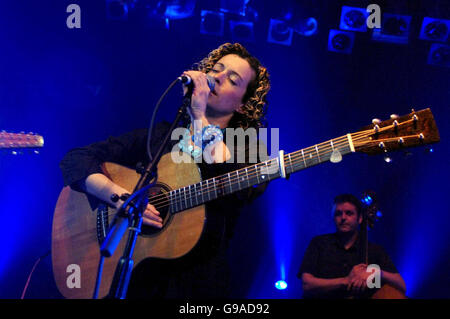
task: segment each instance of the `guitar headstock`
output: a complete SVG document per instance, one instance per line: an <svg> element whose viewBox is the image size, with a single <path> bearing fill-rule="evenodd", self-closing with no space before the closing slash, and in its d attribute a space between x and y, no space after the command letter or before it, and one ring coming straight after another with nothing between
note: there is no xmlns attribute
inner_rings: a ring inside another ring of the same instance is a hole
<svg viewBox="0 0 450 319"><path fill-rule="evenodd" d="M373 123L352 134L355 150L357 152L362 152L370 155L381 154L387 152L439 142L440 139L438 130L431 110L428 108L423 110L413 112L403 116L392 115L391 119L383 121L374 120Z"/></svg>
<svg viewBox="0 0 450 319"><path fill-rule="evenodd" d="M16 150L24 149L28 149L41 148L44 144L44 140L42 136L32 133L11 133L4 131L0 131L0 149L7 149L16 152Z"/></svg>

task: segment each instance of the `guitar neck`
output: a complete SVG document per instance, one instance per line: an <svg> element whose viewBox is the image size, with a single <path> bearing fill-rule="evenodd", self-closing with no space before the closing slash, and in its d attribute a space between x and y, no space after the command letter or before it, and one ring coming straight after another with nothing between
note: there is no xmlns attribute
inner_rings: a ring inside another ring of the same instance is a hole
<svg viewBox="0 0 450 319"><path fill-rule="evenodd" d="M279 158L275 158L237 170L184 187L169 192L170 212L175 213L188 209L253 186L281 177ZM286 175L329 161L339 161L342 156L354 151L351 133L346 135L294 152L283 155ZM154 204L157 209L159 204L153 203L150 198L150 203Z"/></svg>

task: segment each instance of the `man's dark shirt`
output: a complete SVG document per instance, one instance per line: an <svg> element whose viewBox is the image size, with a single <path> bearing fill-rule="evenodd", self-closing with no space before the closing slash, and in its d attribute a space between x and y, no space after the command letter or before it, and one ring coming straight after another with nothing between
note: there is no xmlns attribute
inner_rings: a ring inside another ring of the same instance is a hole
<svg viewBox="0 0 450 319"><path fill-rule="evenodd" d="M346 250L337 237L337 233L327 234L314 237L307 248L299 271L297 277L301 279L302 273L309 273L318 278L327 279L346 277L351 271L354 266L362 263L360 252L361 242L358 238L353 246ZM377 264L382 270L393 273L398 273L397 269L382 247L369 242L368 249L368 260L369 264ZM345 298L350 295L345 288L328 293L311 296L304 294L304 298ZM363 297L368 297L376 291L375 289L368 289L366 293Z"/></svg>

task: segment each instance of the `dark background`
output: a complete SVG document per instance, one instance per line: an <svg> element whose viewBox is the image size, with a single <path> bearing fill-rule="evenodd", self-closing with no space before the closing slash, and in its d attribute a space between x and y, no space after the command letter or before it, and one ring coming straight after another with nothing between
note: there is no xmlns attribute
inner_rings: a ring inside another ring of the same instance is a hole
<svg viewBox="0 0 450 319"><path fill-rule="evenodd" d="M370 40L371 31L356 34L352 55L327 51L328 31L339 28L340 6L347 4L365 8L371 1L250 1L259 15L255 27L255 42L241 42L270 70L272 85L268 110L269 128L279 128L281 149L290 152L351 132L371 123L372 118L388 119L391 113L406 114L413 109L432 108L442 139L428 154L423 148L411 149L411 155L393 153L393 163L386 163L381 156L371 157L361 154L347 155L340 164L327 163L293 175L289 181L279 180L272 182L265 194L242 214L229 254L233 269L233 293L237 298L301 298L301 283L296 277L306 246L314 235L335 231L331 216L332 198L339 193L350 192L359 195L366 189L373 189L378 195L383 217L370 233L371 240L384 246L406 281L409 298L450 298L450 266L448 185L449 175L449 68L426 64L431 42L417 39L423 16L450 19L447 1L378 1L382 11L412 15L409 44L378 43ZM148 125L153 107L170 82L220 44L234 41L226 27L224 36L200 35L200 9L216 9L219 1L197 1L194 17L171 21L169 30L159 21L131 11L128 21L113 21L106 19L105 1L45 1L3 1L0 13L0 130L36 132L44 136L45 145L40 154L9 155L5 152L0 157L0 193L2 197L0 244L0 298L20 298L29 273L38 257L50 251L53 210L63 183L58 163L68 150ZM269 18L281 18L289 8L306 16L315 16L319 23L318 33L311 37L294 36L291 47L267 42ZM31 279L26 298L59 298L52 276L50 256L46 256L37 267ZM169 95L160 112L159 119L172 119L180 101L180 92L176 89ZM81 29L68 29L66 8L72 2L81 6ZM276 290L274 283L284 278L289 286L286 290Z"/></svg>

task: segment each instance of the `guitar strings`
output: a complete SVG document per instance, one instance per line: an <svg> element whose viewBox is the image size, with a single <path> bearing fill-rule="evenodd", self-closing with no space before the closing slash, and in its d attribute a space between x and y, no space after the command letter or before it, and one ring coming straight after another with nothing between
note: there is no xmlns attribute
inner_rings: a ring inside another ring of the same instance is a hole
<svg viewBox="0 0 450 319"><path fill-rule="evenodd" d="M222 178L230 173L227 173L222 175L200 182L202 184L206 183L207 187L201 187L201 189L195 192L194 196L190 195L186 196L186 190L183 197L181 194L171 194L173 191L164 194L160 194L152 197L149 203L153 205L158 210L171 205L181 206L182 201L192 200L196 195L202 197L203 200L206 195L210 198L210 193L226 184L235 185L239 183L239 178L236 174L236 178L232 178L226 181L222 181ZM290 153L291 157L290 166L303 162L302 155L306 156L315 152L315 145L307 148L303 149L304 153L300 154L302 150ZM267 161L259 163L250 167L247 167L247 177L252 177L257 176L260 169L266 167L265 163L270 162L272 166L274 161L278 162L276 157ZM328 149L339 149L339 147L348 143L348 139L346 135L341 137L334 139L333 148ZM215 183L211 180L220 178L220 183ZM327 141L316 145L328 144L331 141ZM313 157L307 159L309 160L317 158L317 154ZM324 156L331 152L326 152L321 155ZM286 154L285 159L287 162L286 158L290 155ZM238 171L245 170L245 168L237 170ZM115 215L113 214L108 214L108 216ZM355 140L359 140L358 136ZM271 174L263 174L267 176Z"/></svg>
<svg viewBox="0 0 450 319"><path fill-rule="evenodd" d="M232 184L237 185L236 180L240 185L239 177L234 178L227 180L223 180L223 177L228 174L224 174L213 178L214 179L219 179L218 184L211 179L201 182L211 181L211 186L207 183L207 187L195 192L193 197L190 190L188 195L185 189L183 196L180 194L163 194L155 196L150 203L155 206L162 208L168 205L160 205L162 204L171 203L177 205L183 201L187 203L188 199L192 202L192 198L198 197L201 195L203 199L206 193L209 196L212 191L215 191L226 184ZM262 168L266 165L264 164L270 162L272 166L278 160L275 158L265 162L256 164L249 169L247 167L247 178L256 176L259 168ZM304 156L297 154L301 151L291 153L291 160L289 165L294 166L294 165L303 161L304 160L299 158ZM328 148L331 152L323 152L323 149L321 150L322 156L326 156L344 144L343 142L336 142L332 148ZM314 155L313 157L309 157L307 161L320 157L319 155ZM310 150L312 151L303 154L308 155L314 153L318 153L314 150ZM342 139L348 140L346 135L344 137L335 139L335 140ZM356 142L362 138L355 138ZM315 149L315 146L308 148L308 149ZM329 143L328 142L320 143L322 144ZM244 170L246 169L244 168L237 171ZM153 200L157 197L157 201ZM288 155L285 155L285 160L286 158Z"/></svg>
<svg viewBox="0 0 450 319"><path fill-rule="evenodd" d="M153 205L159 210L168 206L172 205L176 205L181 207L181 203L183 200L186 204L188 199L191 200L194 196L189 196L173 195L162 194L154 197L162 197L163 201L160 201L157 203L153 201L149 203ZM202 189L201 194L204 198L204 194L212 192L212 189L217 189L217 186L221 186L229 182L222 182L224 183L219 183L215 186L209 187ZM394 141L398 140L398 138L384 138L386 139L374 140L369 142L376 143L383 142ZM402 138L417 138L417 135L411 135L409 136L405 136ZM272 162L277 160L276 158L268 161ZM115 215L115 212L107 215L110 216ZM225 173L224 175L219 176L215 177L218 178L226 175ZM192 208L201 204L191 206L193 207L188 207ZM357 138L353 141L361 140ZM258 165L262 166L262 163L258 163ZM179 211L185 210L189 208L186 208ZM300 160L296 163L301 162ZM365 144L360 144L363 145ZM201 192L196 192L199 193Z"/></svg>
<svg viewBox="0 0 450 319"><path fill-rule="evenodd" d="M237 185L236 181L240 183L239 175L234 176L226 180L223 180L226 174L221 175L201 182L201 184L206 183L207 187L203 187L193 195L205 197L203 195L209 193L213 190L223 186L227 183ZM191 199L195 196L187 195L185 190L184 192L185 197L180 194L163 194L153 197L151 204L155 206L160 204L159 200L173 199L177 201ZM305 160L299 158L305 156L316 153L315 146L313 146L303 150L303 154L300 154L302 150L291 153L290 165L293 166ZM275 158L270 160L247 167L247 171L245 174L249 177L255 177L260 169L265 167L269 161L272 166L276 160L277 163L277 158ZM324 152L324 150L333 150L338 149L347 142L347 135L333 140L335 141L332 148L322 148L321 150L322 156L325 156L331 152ZM320 156L315 155L308 158L308 161L315 159ZM318 144L317 145L329 144L329 141ZM285 155L285 160L288 161L289 154ZM213 179L220 179L219 183L214 182ZM243 171L246 169L244 168L236 171ZM359 139L357 136L355 140ZM341 142L335 142L339 140ZM212 186L209 186L210 182Z"/></svg>
<svg viewBox="0 0 450 319"><path fill-rule="evenodd" d="M288 158L291 166L298 163L298 161L293 164L292 159L297 160L301 155L305 162L304 156L315 153L319 154L316 156L320 159L320 154L317 153L317 149L319 145L330 144L330 141L340 141L335 144L333 143L331 148L332 150L337 149L345 143L347 139L347 135L341 137L317 144L313 146L303 149L303 152L300 156L301 150L285 155L285 162ZM355 145L366 137L373 134L373 129L366 130L350 134ZM202 198L205 191L209 193L211 189L216 189L219 185L220 187L227 183L235 182L237 179L239 184L239 176L236 174L236 178L217 184L211 180L212 186L210 187L202 188ZM268 161L247 167L246 175L248 176L248 172L252 173L265 165L262 164L268 162ZM376 143L393 141L398 140L398 136L394 138L387 138L375 140L369 140L368 143ZM395 125L391 125L380 128L378 132L383 132L390 129ZM397 125L401 126L414 120L412 118ZM409 138L417 138L417 135L412 135L408 136L403 136L404 139ZM331 149L328 146L327 148L321 149L320 152ZM215 178L220 179L228 174L224 174ZM168 195L172 198L180 195L175 194L173 195ZM314 157L311 157L307 160L316 159L315 154ZM328 152L324 152L322 156L330 154ZM269 160L271 163L277 159L276 158ZM246 168L236 170L238 171L246 170ZM166 198L167 197L164 193L162 197ZM189 195L189 200L193 197ZM363 144L359 144L358 146L365 145ZM256 175L251 175L249 176L253 177Z"/></svg>
<svg viewBox="0 0 450 319"><path fill-rule="evenodd" d="M240 180L238 175L233 176L225 181L217 183L214 182L213 179L222 179L231 172L224 174L201 182L201 184L206 184L208 187L202 187L196 194L203 192L204 193L209 192L210 189L213 189L226 183L231 183L235 185L236 181ZM274 158L264 162L260 163L237 170L238 171L244 171L247 167L247 172L242 172L242 176L246 175L247 176L252 177L256 176L258 171L262 168L266 167L265 163L270 162L272 166L272 163L278 159ZM290 154L291 156L290 165L294 165L302 161L301 160L297 160L300 155L294 152ZM159 204L157 200L159 197L163 199L167 198L167 194L161 194L161 195L153 197L152 205L156 205ZM338 142L334 144L336 149L345 144L342 142ZM308 147L308 151L303 154L307 155L314 153L315 151L311 150L311 152ZM173 194L168 197L174 198L180 195L176 194ZM347 140L347 136L335 139L336 140L343 139ZM329 142L319 143L318 145L321 145ZM324 152L322 156L327 155ZM285 160L288 156L286 153ZM211 186L208 185L211 184Z"/></svg>
<svg viewBox="0 0 450 319"><path fill-rule="evenodd" d="M184 186L184 196L181 195L181 191L177 194L170 194L173 192L157 195L153 197L150 203L156 207L163 208L173 204L181 207L183 200L186 204L189 199L192 205L192 199L201 195L203 199L206 193L210 199L210 193L222 187L226 184L236 184L236 180L240 185L239 177L237 174L235 178L223 180L223 176L230 174L228 173L200 182L200 184L206 183L207 187L202 187L200 191L195 191L194 196L191 195L191 191L187 194ZM313 159L320 158L320 154L317 152L320 145L328 144L332 147L321 148L320 153L325 156L331 153L323 151L332 150L331 152L348 142L347 135L341 137L317 144L299 151L294 152L285 155L285 160L289 160L290 166L292 166L300 162L305 161L305 156L311 155L307 160L309 161ZM246 173L247 178L256 176L259 169L265 166L269 161L272 166L274 161L278 162L278 158L274 158L265 162L237 170L239 171L247 169ZM373 134L373 129L367 130L350 134L355 145L368 136ZM379 143L383 141L387 141L398 140L398 138L388 138L370 141L368 142ZM391 129L393 125L380 128L378 132L382 132ZM405 138L413 137L417 138L417 135L402 137ZM214 182L213 179L219 179L219 183ZM314 152L318 155L311 156ZM208 181L210 181L212 185L210 187ZM330 144L333 140L336 143ZM407 122L404 122L399 125L405 124Z"/></svg>
<svg viewBox="0 0 450 319"><path fill-rule="evenodd" d="M237 184L236 183L237 180L240 185L239 177L233 179L225 180L220 178L228 174L218 176L213 179L219 179L219 183L211 182L212 186L210 186L203 188L199 191L195 191L192 197L192 190L187 194L185 189L183 195L179 194L169 194L168 196L165 194L161 194L163 202L159 201L152 201L151 204L155 206L169 202L169 206L171 199L173 204L177 205L177 207L180 202L180 207L183 200L186 204L189 199L192 206L192 198L198 197L201 195L203 199L206 193L209 196L212 191L216 192L218 188L224 187L224 185L228 183L231 188L231 183ZM247 181L251 177L253 177L258 174L253 174L256 170L265 166L261 163L257 163L257 168L252 167L247 173L249 172L252 174L247 174ZM385 139L373 140L368 142L375 143L394 141L398 141L398 138L386 138ZM303 160L295 160L288 164L292 166L295 165ZM404 136L403 139L410 138L417 138L417 135L412 135L408 136ZM264 163L271 162L271 166L275 160L277 162L277 158L269 160ZM322 152L322 156L329 154L331 152ZM356 138L355 141L357 143L362 139L360 138ZM158 207L162 208L168 205L164 205ZM310 160L319 156L314 157L307 159ZM313 151L309 153L315 153ZM244 188L250 187L250 185ZM334 150L334 146L332 149Z"/></svg>

